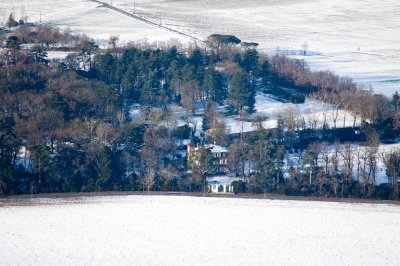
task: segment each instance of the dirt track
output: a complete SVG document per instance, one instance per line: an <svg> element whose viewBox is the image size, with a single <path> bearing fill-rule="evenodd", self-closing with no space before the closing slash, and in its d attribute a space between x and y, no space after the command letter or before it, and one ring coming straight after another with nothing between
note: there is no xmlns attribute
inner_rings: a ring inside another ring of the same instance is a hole
<svg viewBox="0 0 400 266"><path fill-rule="evenodd" d="M101 5L101 7L107 8L134 19L135 19L150 25L154 27L178 34L187 38L195 42L200 44L205 45L204 41L201 40L193 36L189 35L185 33L156 23L145 18L128 12L116 7L101 1L94 0L90 0L90 1Z"/></svg>
<svg viewBox="0 0 400 266"><path fill-rule="evenodd" d="M203 193L199 192L137 192L132 191L124 192L114 192L111 191L107 192L100 192L64 193L36 194L14 195L12 196L0 197L0 207L13 205L19 206L47 204L48 203L42 203L32 202L32 199L68 199L73 202L78 201L80 202L82 197L131 196L129 195L138 196L171 196L200 197L204 197ZM363 199L323 197L288 196L275 194L266 194L268 195L247 193L239 194L214 194L208 193L204 196L210 198L233 198L267 200L280 200L303 201L331 202L342 203L374 204L381 204L400 205L400 201L379 200L371 199Z"/></svg>

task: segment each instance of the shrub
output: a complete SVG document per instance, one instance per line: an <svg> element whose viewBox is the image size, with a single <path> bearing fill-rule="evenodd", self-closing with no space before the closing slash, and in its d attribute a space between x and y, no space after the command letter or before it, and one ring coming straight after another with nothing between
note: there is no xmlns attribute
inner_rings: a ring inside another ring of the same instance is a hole
<svg viewBox="0 0 400 266"><path fill-rule="evenodd" d="M301 93L291 93L289 97L289 101L296 104L304 103L305 101L305 95Z"/></svg>
<svg viewBox="0 0 400 266"><path fill-rule="evenodd" d="M240 181L233 181L231 184L231 185L233 188L233 192L236 194L245 192L245 183L243 181L239 180Z"/></svg>
<svg viewBox="0 0 400 266"><path fill-rule="evenodd" d="M189 139L190 137L190 135L191 129L189 125L185 124L186 125L180 126L176 129L175 130L173 134L174 136L175 137L179 139Z"/></svg>

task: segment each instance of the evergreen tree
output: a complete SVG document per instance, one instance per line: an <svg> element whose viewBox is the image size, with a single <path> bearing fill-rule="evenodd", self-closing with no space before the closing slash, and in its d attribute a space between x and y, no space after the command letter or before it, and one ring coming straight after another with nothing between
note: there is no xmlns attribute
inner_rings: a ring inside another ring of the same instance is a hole
<svg viewBox="0 0 400 266"><path fill-rule="evenodd" d="M254 112L255 98L255 91L252 87L247 76L242 72L236 72L232 77L230 81L229 91L228 98L228 103L232 109L234 113L238 113L240 109L246 108L250 114L251 113Z"/></svg>
<svg viewBox="0 0 400 266"><path fill-rule="evenodd" d="M214 122L217 118L217 110L215 105L213 102L209 102L206 106L203 116L202 125L202 130L205 132L211 128Z"/></svg>
<svg viewBox="0 0 400 266"><path fill-rule="evenodd" d="M398 92L396 91L394 95L393 94L391 102L392 104L395 108L395 110L399 110L400 108L400 96Z"/></svg>
<svg viewBox="0 0 400 266"><path fill-rule="evenodd" d="M199 48L195 48L192 53L188 60L190 64L196 68L196 69L203 65L203 56L201 50Z"/></svg>
<svg viewBox="0 0 400 266"><path fill-rule="evenodd" d="M111 178L112 174L112 158L111 151L109 147L106 146L101 149L98 159L99 157L99 167L98 178L96 182L96 186L99 192L103 187L103 189L106 187L107 183Z"/></svg>
<svg viewBox="0 0 400 266"><path fill-rule="evenodd" d="M31 193L36 192L36 191L43 192L45 187L46 187L46 181L45 179L47 175L46 175L51 165L50 156L50 151L48 147L46 145L42 144L34 144L30 149L33 168L34 173L37 174L37 180L34 180L31 184Z"/></svg>
<svg viewBox="0 0 400 266"><path fill-rule="evenodd" d="M109 53L107 53L103 55L97 55L95 58L95 70L98 78L103 81L109 84L116 84L119 82L118 81L116 73L118 69L118 67L116 63L116 59Z"/></svg>
<svg viewBox="0 0 400 266"><path fill-rule="evenodd" d="M124 105L129 106L133 103L135 103L139 102L139 97L140 95L138 87L139 87L137 74L138 76L138 71L134 65L130 65L124 74L121 82L122 94L124 101Z"/></svg>
<svg viewBox="0 0 400 266"><path fill-rule="evenodd" d="M241 55L240 53L235 53L235 55L233 57L232 61L237 64L240 65L242 64L242 60Z"/></svg>
<svg viewBox="0 0 400 266"><path fill-rule="evenodd" d="M253 75L253 76L258 74L258 62L259 58L257 50L253 49L246 49L246 50L243 56L243 60L240 63L241 67L249 74Z"/></svg>
<svg viewBox="0 0 400 266"><path fill-rule="evenodd" d="M6 26L9 27L9 28L18 26L18 22L14 19L14 17L12 13L9 16L9 17L6 23Z"/></svg>
<svg viewBox="0 0 400 266"><path fill-rule="evenodd" d="M13 194L19 192L18 183L18 176L12 163L14 154L18 145L17 140L13 131L14 123L13 119L0 119L0 196L6 194Z"/></svg>
<svg viewBox="0 0 400 266"><path fill-rule="evenodd" d="M9 36L6 41L6 46L7 48L18 49L20 48L21 42L17 36Z"/></svg>
<svg viewBox="0 0 400 266"><path fill-rule="evenodd" d="M254 165L255 174L253 180L253 184L257 190L262 190L265 194L268 190L272 190L275 183L277 183L276 179L281 175L280 171L283 164L283 157L284 153L272 140L269 136L266 135L261 137L256 141L253 147Z"/></svg>
<svg viewBox="0 0 400 266"><path fill-rule="evenodd" d="M271 74L270 65L268 61L269 60L264 60L266 61L262 63L260 71L260 76L262 80L261 82L262 82L263 89L269 89L271 86L271 82L270 84L271 78Z"/></svg>
<svg viewBox="0 0 400 266"><path fill-rule="evenodd" d="M214 34L213 34L208 37L208 41L210 45L218 49L222 46L232 45L236 45L241 43L241 40L236 37L237 36L232 35Z"/></svg>
<svg viewBox="0 0 400 266"><path fill-rule="evenodd" d="M214 68L210 67L206 70L204 77L203 85L205 88L206 93L208 98L209 99L217 103L222 104L226 97L226 91L224 87L223 77L221 73L217 72Z"/></svg>

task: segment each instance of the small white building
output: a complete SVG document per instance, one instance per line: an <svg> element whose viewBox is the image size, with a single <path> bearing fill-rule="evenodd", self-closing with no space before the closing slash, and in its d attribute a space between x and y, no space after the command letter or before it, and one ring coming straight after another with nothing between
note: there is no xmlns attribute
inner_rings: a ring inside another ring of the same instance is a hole
<svg viewBox="0 0 400 266"><path fill-rule="evenodd" d="M244 180L238 177L222 176L213 176L207 178L208 187L208 191L211 193L234 193L232 182L237 181Z"/></svg>

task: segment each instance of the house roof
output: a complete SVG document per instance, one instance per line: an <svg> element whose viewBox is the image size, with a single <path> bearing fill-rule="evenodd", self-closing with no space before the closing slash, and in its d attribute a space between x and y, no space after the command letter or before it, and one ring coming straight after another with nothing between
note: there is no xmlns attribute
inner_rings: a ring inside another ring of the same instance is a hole
<svg viewBox="0 0 400 266"><path fill-rule="evenodd" d="M237 177L232 177L225 175L223 176L217 176L207 177L207 182L210 184L218 184L226 186L227 185L232 185L230 184L234 181L237 181L242 180L241 178Z"/></svg>
<svg viewBox="0 0 400 266"><path fill-rule="evenodd" d="M229 151L226 148L218 145L210 145L209 147L211 152L214 153L226 153Z"/></svg>

